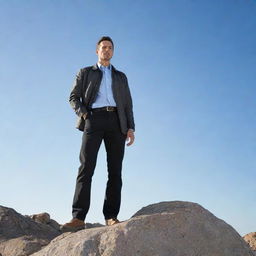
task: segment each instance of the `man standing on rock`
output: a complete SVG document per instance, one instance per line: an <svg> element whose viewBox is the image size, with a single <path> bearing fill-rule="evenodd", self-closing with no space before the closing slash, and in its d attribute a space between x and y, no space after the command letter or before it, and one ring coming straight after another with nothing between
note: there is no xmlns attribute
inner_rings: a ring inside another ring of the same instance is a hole
<svg viewBox="0 0 256 256"><path fill-rule="evenodd" d="M70 104L79 117L77 125L77 128L83 132L82 144L80 154L80 162L72 208L73 219L62 226L62 230L78 230L85 227L85 219L89 209L90 203L91 184L92 178L96 164L97 155L102 141L104 141L107 157L108 179L103 209L106 225L110 226L119 223L117 217L120 208L122 180L121 175L123 155L124 156L125 141L128 141L127 146L130 146L134 141L134 131L135 127L133 113L132 100L126 75L116 69L110 62L113 55L114 45L111 38L104 36L97 43L96 52L98 56L98 61L96 65L81 69L77 75L70 96Z"/></svg>

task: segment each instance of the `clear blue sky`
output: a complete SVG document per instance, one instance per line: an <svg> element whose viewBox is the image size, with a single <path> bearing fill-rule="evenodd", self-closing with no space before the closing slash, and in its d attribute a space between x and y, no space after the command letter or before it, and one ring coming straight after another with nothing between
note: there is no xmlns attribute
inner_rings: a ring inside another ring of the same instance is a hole
<svg viewBox="0 0 256 256"><path fill-rule="evenodd" d="M70 220L72 200L79 161L78 157L82 133L74 129L76 117L68 102L69 95L75 75L80 68L96 63L95 42L103 35L110 35L116 44L112 64L127 74L133 98L136 127L136 144L126 149L123 171L123 193L120 220L127 219L142 207L152 203L177 200L197 202L231 225L242 235L256 230L255 216L256 212L255 196L256 164L256 103L255 99L256 63L256 1L250 0L163 0L159 1L143 0L132 1L106 0L76 0L72 1L54 0L7 0L0 0L0 111L1 115L0 136L0 159L1 165L0 204L15 209L24 215L47 211L60 223ZM102 207L107 176L105 151L103 146L100 151L93 181L91 207L86 221L103 223Z"/></svg>

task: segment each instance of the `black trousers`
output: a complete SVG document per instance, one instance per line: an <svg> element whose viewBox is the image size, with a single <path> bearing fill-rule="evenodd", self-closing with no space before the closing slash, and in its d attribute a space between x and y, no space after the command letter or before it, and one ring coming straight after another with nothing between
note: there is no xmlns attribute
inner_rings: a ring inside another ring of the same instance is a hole
<svg viewBox="0 0 256 256"><path fill-rule="evenodd" d="M121 174L124 152L126 136L121 132L117 112L99 111L101 112L89 112L85 122L85 128L82 140L82 144L80 154L80 165L77 178L75 191L72 208L73 217L84 220L89 210L90 205L91 185L92 178L96 164L97 156L102 141L104 141L107 157L107 162L108 178L103 208L103 212L105 219L116 218L120 210L121 198L122 178Z"/></svg>

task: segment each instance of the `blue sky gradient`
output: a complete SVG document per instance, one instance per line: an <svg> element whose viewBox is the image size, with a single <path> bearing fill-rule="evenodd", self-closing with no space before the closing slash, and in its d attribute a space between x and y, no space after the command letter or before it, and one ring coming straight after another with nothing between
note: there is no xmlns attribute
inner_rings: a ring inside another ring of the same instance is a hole
<svg viewBox="0 0 256 256"><path fill-rule="evenodd" d="M0 204L14 208L23 214L32 214L46 211L60 223L70 220L72 200L79 161L78 157L82 133L75 129L76 116L67 102L75 75L80 68L96 63L95 43L103 35L110 35L116 44L112 64L127 74L133 98L136 127L136 143L127 149L123 167L123 193L120 219L127 219L142 207L152 203L177 200L197 202L234 227L241 235L256 231L255 215L256 145L256 89L255 85L256 77L256 2L252 0L218 0L214 1L196 0L163 0L159 1L141 0L135 1L95 0L54 1L50 0L0 1L0 84L1 88L0 101L1 124L0 129L0 153L1 169ZM91 208L86 221L104 223L102 208L107 177L105 152L102 144L93 180Z"/></svg>

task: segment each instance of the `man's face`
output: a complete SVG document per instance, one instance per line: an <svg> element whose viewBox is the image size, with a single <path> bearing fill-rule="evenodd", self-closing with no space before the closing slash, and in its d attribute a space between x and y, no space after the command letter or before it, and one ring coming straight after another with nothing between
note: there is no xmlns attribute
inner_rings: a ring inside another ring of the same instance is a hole
<svg viewBox="0 0 256 256"><path fill-rule="evenodd" d="M109 41L102 41L98 46L96 52L98 56L99 60L106 61L110 61L111 57L112 59L113 53L113 47L111 42Z"/></svg>

